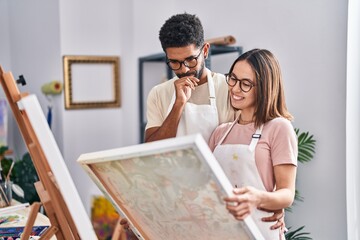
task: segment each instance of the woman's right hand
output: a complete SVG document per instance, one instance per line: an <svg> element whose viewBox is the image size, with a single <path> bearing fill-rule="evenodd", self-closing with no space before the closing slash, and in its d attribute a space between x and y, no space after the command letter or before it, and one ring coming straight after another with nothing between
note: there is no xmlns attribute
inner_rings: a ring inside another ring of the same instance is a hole
<svg viewBox="0 0 360 240"><path fill-rule="evenodd" d="M253 210L253 209L258 207L261 201L261 195L262 191L250 186L245 186L247 187L238 188L234 188L233 191L234 195L229 197L225 197L224 200L226 203L226 209L233 215L235 219L239 220L243 220L249 215L250 215Z"/></svg>

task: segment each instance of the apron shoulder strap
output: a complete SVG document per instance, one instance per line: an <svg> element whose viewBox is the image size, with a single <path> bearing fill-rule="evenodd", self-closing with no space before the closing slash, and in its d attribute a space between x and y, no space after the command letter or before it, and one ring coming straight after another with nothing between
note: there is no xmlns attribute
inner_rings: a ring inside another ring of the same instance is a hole
<svg viewBox="0 0 360 240"><path fill-rule="evenodd" d="M221 145L231 130L238 120L239 117L238 116L234 122L233 120L233 123L231 125L225 133L220 140L216 145L216 146Z"/></svg>
<svg viewBox="0 0 360 240"><path fill-rule="evenodd" d="M249 146L249 150L252 152L254 151L256 146L258 142L261 137L262 129L263 129L263 125L261 125L252 136L252 138L251 142Z"/></svg>
<svg viewBox="0 0 360 240"><path fill-rule="evenodd" d="M216 103L215 90L214 82L211 71L208 69L206 69L207 73L207 77L208 85L209 95L210 105L216 107Z"/></svg>

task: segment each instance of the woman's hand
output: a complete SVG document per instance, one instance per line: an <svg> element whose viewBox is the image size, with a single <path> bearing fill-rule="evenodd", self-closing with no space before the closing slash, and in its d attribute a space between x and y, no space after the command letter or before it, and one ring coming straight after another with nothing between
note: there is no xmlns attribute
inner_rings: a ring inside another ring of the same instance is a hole
<svg viewBox="0 0 360 240"><path fill-rule="evenodd" d="M243 220L249 215L250 215L254 208L256 208L260 205L261 199L262 191L259 190L253 187L247 186L248 187L236 188L233 190L234 194L234 196L229 197L225 197L224 200L226 203L226 207L231 214L238 220Z"/></svg>

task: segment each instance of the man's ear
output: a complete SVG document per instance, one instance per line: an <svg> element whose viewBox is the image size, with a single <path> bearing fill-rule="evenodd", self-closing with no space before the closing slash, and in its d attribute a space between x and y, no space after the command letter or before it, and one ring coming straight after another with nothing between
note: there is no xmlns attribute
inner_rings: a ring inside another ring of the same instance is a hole
<svg viewBox="0 0 360 240"><path fill-rule="evenodd" d="M209 54L210 47L210 43L206 42L204 44L204 49L203 47L204 51L204 58L207 59Z"/></svg>

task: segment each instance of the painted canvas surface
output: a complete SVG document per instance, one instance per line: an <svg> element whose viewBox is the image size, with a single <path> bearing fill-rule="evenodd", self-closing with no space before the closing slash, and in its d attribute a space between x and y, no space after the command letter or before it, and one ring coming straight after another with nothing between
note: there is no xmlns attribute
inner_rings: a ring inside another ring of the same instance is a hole
<svg viewBox="0 0 360 240"><path fill-rule="evenodd" d="M109 200L103 196L93 196L92 202L91 213L91 221L93 225L96 234L99 240L109 240L111 239L117 223L119 218L119 215Z"/></svg>
<svg viewBox="0 0 360 240"><path fill-rule="evenodd" d="M81 156L78 161L83 164L94 180L119 210L123 214L127 217L143 239L172 239L176 240L199 239L215 240L220 239L255 239L256 229L251 233L246 223L235 220L227 211L222 199L226 194L222 184L232 188L225 175L208 148L205 142L201 137L194 138L185 138L186 144L182 144L178 137L176 142L167 140L149 146L146 144L138 145L139 148L121 149Z"/></svg>
<svg viewBox="0 0 360 240"><path fill-rule="evenodd" d="M0 98L0 146L7 146L7 138L8 124L7 107L7 103L5 99ZM1 169L1 165L0 167Z"/></svg>

